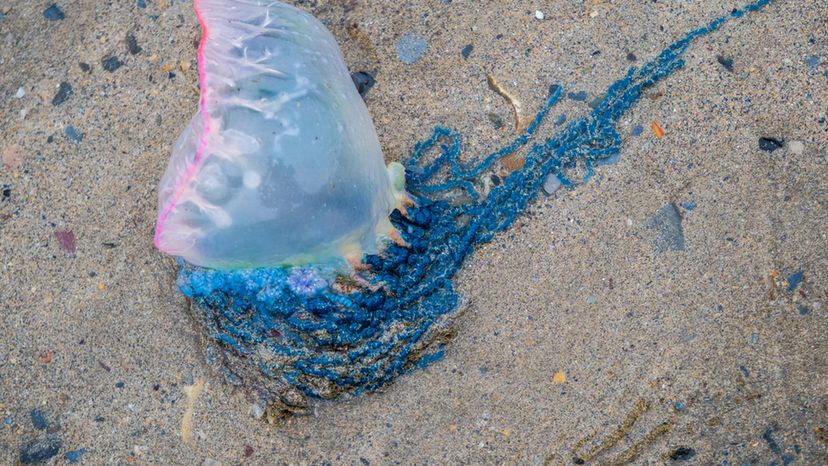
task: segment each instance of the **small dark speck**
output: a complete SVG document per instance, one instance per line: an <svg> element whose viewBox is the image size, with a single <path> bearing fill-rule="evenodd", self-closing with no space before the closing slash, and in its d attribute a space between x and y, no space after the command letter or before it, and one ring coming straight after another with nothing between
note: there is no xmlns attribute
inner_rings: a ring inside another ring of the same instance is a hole
<svg viewBox="0 0 828 466"><path fill-rule="evenodd" d="M106 419L102 416L96 416L94 419L95 422L104 422L105 420Z"/></svg>
<svg viewBox="0 0 828 466"><path fill-rule="evenodd" d="M137 0L136 2L136 6L139 8L143 9L146 8L146 4L145 0Z"/></svg>
<svg viewBox="0 0 828 466"><path fill-rule="evenodd" d="M73 88L69 83L65 82L61 82L59 86L58 91L55 95L52 100L52 105L55 106L59 105L68 100L73 93Z"/></svg>
<svg viewBox="0 0 828 466"><path fill-rule="evenodd" d="M101 62L103 69L109 72L113 72L122 66L122 62L120 60L117 56L111 56L104 58Z"/></svg>
<svg viewBox="0 0 828 466"><path fill-rule="evenodd" d="M77 129L70 125L65 128L65 134L73 141L77 143L81 142L83 140L84 134L78 131Z"/></svg>
<svg viewBox="0 0 828 466"><path fill-rule="evenodd" d="M11 186L7 185L3 185L2 190L2 197L4 201L8 200L11 196L12 191Z"/></svg>
<svg viewBox="0 0 828 466"><path fill-rule="evenodd" d="M637 137L641 136L643 132L643 126L639 125L636 125L636 126L632 128L631 133L632 136Z"/></svg>
<svg viewBox="0 0 828 466"><path fill-rule="evenodd" d="M734 71L734 63L733 59L725 57L721 55L716 56L718 63L724 67L727 71L732 72Z"/></svg>
<svg viewBox="0 0 828 466"><path fill-rule="evenodd" d="M788 285L787 289L790 294L797 289L801 283L804 277L804 271L798 271L788 275L787 279Z"/></svg>
<svg viewBox="0 0 828 466"><path fill-rule="evenodd" d="M630 52L631 53L628 53L626 58L627 58L628 61L633 62L637 61L637 57L634 53Z"/></svg>
<svg viewBox="0 0 828 466"><path fill-rule="evenodd" d="M359 94L364 97L368 92L376 83L374 76L370 73L363 71L351 73L352 82L353 81L356 87Z"/></svg>
<svg viewBox="0 0 828 466"><path fill-rule="evenodd" d="M807 306L803 305L799 305L797 309L798 309L799 314L802 316L808 315L810 312L810 308Z"/></svg>
<svg viewBox="0 0 828 466"><path fill-rule="evenodd" d="M174 79L176 76L177 75L173 72L172 71L168 72L168 78L170 79Z"/></svg>
<svg viewBox="0 0 828 466"><path fill-rule="evenodd" d="M761 137L759 140L759 148L764 151L772 152L783 147L785 143L783 139L778 139L771 137Z"/></svg>
<svg viewBox="0 0 828 466"><path fill-rule="evenodd" d="M572 463L577 465L581 465L585 464L585 460L582 459L578 457L574 457L576 458L573 458Z"/></svg>
<svg viewBox="0 0 828 466"><path fill-rule="evenodd" d="M32 423L33 427L38 430L45 430L49 426L48 422L47 417L45 412L39 409L34 409L30 412L30 416Z"/></svg>
<svg viewBox="0 0 828 466"><path fill-rule="evenodd" d="M117 382L115 385L116 388L123 389L125 387L125 383L123 382Z"/></svg>
<svg viewBox="0 0 828 466"><path fill-rule="evenodd" d="M468 59L472 52L474 48L473 44L468 44L462 48L461 53L464 59Z"/></svg>
<svg viewBox="0 0 828 466"><path fill-rule="evenodd" d="M158 391L160 388L160 384L157 383L153 385L152 388L154 391Z"/></svg>
<svg viewBox="0 0 828 466"><path fill-rule="evenodd" d="M692 459L696 455L696 451L692 448L688 447L679 447L672 451L670 455L670 459L676 461L686 461Z"/></svg>
<svg viewBox="0 0 828 466"><path fill-rule="evenodd" d="M739 368L740 372L741 371L745 378L747 378L750 376L750 372L749 369L742 365L740 365Z"/></svg>
<svg viewBox="0 0 828 466"><path fill-rule="evenodd" d="M91 67L89 64L82 62L79 63L79 67L83 72L87 72L87 73L91 71Z"/></svg>
<svg viewBox="0 0 828 466"><path fill-rule="evenodd" d="M503 119L498 115L494 113L488 113L487 116L490 122L494 125L495 129L499 129L503 127L504 125Z"/></svg>
<svg viewBox="0 0 828 466"><path fill-rule="evenodd" d="M588 97L588 93L585 91L580 91L578 92L571 92L567 94L568 98L575 101L586 101Z"/></svg>
<svg viewBox="0 0 828 466"><path fill-rule="evenodd" d="M500 185L502 181L500 177L498 175L494 174L492 174L490 178L494 186L498 186Z"/></svg>
<svg viewBox="0 0 828 466"><path fill-rule="evenodd" d="M55 21L64 20L65 16L64 12L55 4L53 4L47 8L43 11L43 15L47 20L51 21Z"/></svg>
<svg viewBox="0 0 828 466"><path fill-rule="evenodd" d="M128 33L125 38L125 43L128 51L131 55L135 55L141 52L142 48L138 45L136 37L132 33Z"/></svg>

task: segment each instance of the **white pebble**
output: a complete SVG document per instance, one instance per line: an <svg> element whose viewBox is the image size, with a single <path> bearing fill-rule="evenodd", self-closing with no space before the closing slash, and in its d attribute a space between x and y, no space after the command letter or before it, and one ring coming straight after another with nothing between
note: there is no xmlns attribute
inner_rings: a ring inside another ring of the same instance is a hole
<svg viewBox="0 0 828 466"><path fill-rule="evenodd" d="M25 96L25 89L24 91L23 87L19 87L15 95L15 97L19 99Z"/></svg>
<svg viewBox="0 0 828 466"><path fill-rule="evenodd" d="M561 186L561 182L558 176L554 174L549 174L544 181L543 185L543 189L548 196L556 192Z"/></svg>
<svg viewBox="0 0 828 466"><path fill-rule="evenodd" d="M536 10L535 14L535 18L539 20L543 20L544 18L544 13L540 10Z"/></svg>
<svg viewBox="0 0 828 466"><path fill-rule="evenodd" d="M790 151L794 154L799 155L803 153L804 151L804 144L800 141L792 141L788 143L788 147Z"/></svg>

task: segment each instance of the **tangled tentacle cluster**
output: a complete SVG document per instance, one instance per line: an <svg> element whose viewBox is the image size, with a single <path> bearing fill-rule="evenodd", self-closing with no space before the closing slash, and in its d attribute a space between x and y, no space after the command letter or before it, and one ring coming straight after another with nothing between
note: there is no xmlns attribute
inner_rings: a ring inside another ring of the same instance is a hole
<svg viewBox="0 0 828 466"><path fill-rule="evenodd" d="M356 394L377 389L411 369L429 364L443 355L443 337L461 302L451 280L473 248L508 228L538 193L546 177L553 173L568 187L590 178L594 166L618 157L622 140L617 127L620 118L642 97L643 92L684 65L682 56L694 40L719 29L729 18L737 18L764 7L771 0L760 0L689 33L640 69L631 68L625 77L615 82L591 113L565 127L561 132L527 148L550 110L563 94L560 85L550 88L547 101L525 132L505 147L468 166L461 163L461 138L455 131L437 127L430 138L416 145L406 167L407 187L415 203L404 215L396 210L390 218L408 245L391 244L380 254L363 258L369 269L358 273L358 280L343 277L335 267L272 268L230 271L216 271L182 264L178 280L179 289L192 300L193 310L210 337L258 368L266 377L280 380L311 397L330 398L345 392ZM524 165L483 196L476 189L480 179L498 159L526 148ZM577 164L586 175L575 181L570 175Z"/></svg>

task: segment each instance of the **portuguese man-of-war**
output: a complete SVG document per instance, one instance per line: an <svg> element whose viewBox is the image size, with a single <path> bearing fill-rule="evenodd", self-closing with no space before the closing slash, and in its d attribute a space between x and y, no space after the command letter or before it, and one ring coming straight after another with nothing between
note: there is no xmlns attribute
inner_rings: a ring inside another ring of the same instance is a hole
<svg viewBox="0 0 828 466"><path fill-rule="evenodd" d="M537 130L564 92L560 85L550 86L547 101L522 134L506 146L469 164L461 162L461 137L456 132L439 126L428 139L417 144L406 163L385 166L371 118L353 84L333 36L311 14L272 0L194 0L203 33L198 56L201 91L199 110L178 140L159 190L159 209L155 240L157 248L179 258L178 288L187 297L208 341L208 360L216 364L228 382L250 386L266 400L274 416L302 411L310 398L330 398L376 390L402 374L440 359L462 300L451 279L475 247L507 229L537 195L548 175L557 176L566 187L581 183L592 175L594 166L614 160L620 152L619 120L642 96L644 91L685 65L682 57L694 40L717 30L729 20L762 9L771 0L758 0L687 34L641 68L632 68L609 88L591 112L544 139ZM484 194L481 181L499 159L523 150L524 164Z"/></svg>

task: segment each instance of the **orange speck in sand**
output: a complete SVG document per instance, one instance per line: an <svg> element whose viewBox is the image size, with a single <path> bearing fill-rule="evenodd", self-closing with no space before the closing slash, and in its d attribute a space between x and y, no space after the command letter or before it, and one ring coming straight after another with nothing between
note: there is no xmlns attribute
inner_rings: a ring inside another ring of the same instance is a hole
<svg viewBox="0 0 828 466"><path fill-rule="evenodd" d="M665 133L665 131L657 122L653 121L651 125L651 128L657 138L660 139L664 137Z"/></svg>

